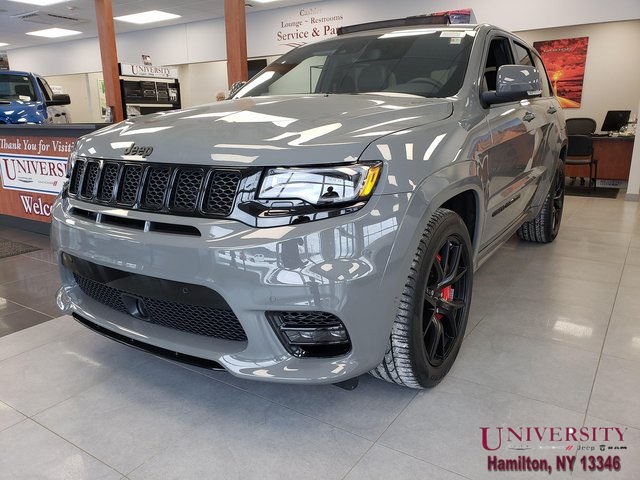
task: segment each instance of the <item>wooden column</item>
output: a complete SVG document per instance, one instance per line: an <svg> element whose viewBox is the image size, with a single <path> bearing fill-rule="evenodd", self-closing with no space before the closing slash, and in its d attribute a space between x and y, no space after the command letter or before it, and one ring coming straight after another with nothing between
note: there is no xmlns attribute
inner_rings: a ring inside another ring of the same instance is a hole
<svg viewBox="0 0 640 480"><path fill-rule="evenodd" d="M245 0L224 0L227 58L228 81L229 87L235 82L248 80L247 54L246 31Z"/></svg>
<svg viewBox="0 0 640 480"><path fill-rule="evenodd" d="M105 86L105 93L107 106L113 107L114 123L124 119L119 78L118 64L114 25L111 0L95 0L96 19L97 23L103 75Z"/></svg>

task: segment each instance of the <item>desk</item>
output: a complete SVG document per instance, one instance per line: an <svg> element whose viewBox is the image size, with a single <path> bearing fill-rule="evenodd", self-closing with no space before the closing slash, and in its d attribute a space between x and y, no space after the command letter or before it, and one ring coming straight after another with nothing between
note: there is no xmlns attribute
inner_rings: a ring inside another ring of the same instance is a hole
<svg viewBox="0 0 640 480"><path fill-rule="evenodd" d="M593 142L594 158L598 160L598 179L607 180L612 180L627 181L629 177L633 146L635 137L603 137L593 136ZM566 168L566 176L579 177L588 177L588 166L582 166L568 165Z"/></svg>

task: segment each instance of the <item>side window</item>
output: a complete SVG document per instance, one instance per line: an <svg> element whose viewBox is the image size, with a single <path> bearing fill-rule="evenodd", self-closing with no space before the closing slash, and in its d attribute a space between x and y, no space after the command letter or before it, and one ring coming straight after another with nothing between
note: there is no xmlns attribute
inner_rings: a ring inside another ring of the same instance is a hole
<svg viewBox="0 0 640 480"><path fill-rule="evenodd" d="M503 37L497 37L492 39L489 48L483 74L482 91L494 91L496 87L497 71L500 66L509 64L513 64L510 45L508 39Z"/></svg>
<svg viewBox="0 0 640 480"><path fill-rule="evenodd" d="M535 65L538 70L540 74L542 90L543 90L543 96L547 97L550 96L554 96L555 94L552 89L551 84L545 69L543 62L539 56L533 53L533 58Z"/></svg>
<svg viewBox="0 0 640 480"><path fill-rule="evenodd" d="M48 101L52 100L53 94L51 89L47 82L43 79L37 76L37 80L40 87L43 92L46 101Z"/></svg>
<svg viewBox="0 0 640 480"><path fill-rule="evenodd" d="M317 84L327 59L327 56L313 56L305 59L280 78L271 83L266 94L272 95L283 94L306 94L315 92ZM262 75L273 75L273 72L266 71Z"/></svg>
<svg viewBox="0 0 640 480"><path fill-rule="evenodd" d="M514 42L515 47L516 61L517 64L522 65L533 66L531 55L528 49L516 42Z"/></svg>

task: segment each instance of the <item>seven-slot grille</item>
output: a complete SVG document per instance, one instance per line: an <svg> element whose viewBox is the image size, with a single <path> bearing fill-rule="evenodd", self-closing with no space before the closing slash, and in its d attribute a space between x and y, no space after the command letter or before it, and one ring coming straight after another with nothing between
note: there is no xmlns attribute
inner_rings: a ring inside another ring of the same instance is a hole
<svg viewBox="0 0 640 480"><path fill-rule="evenodd" d="M69 195L90 203L104 204L138 210L182 215L224 217L229 215L232 211L241 175L239 170L187 165L145 164L93 159L78 159L74 166L69 187Z"/></svg>

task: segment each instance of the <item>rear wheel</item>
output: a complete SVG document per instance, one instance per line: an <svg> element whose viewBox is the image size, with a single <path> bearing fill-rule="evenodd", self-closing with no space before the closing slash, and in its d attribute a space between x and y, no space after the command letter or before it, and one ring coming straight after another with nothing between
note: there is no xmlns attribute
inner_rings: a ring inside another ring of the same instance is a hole
<svg viewBox="0 0 640 480"><path fill-rule="evenodd" d="M564 201L565 186L564 165L562 164L556 171L550 190L538 215L532 220L523 224L517 232L519 237L523 240L531 242L544 243L552 242L558 234L562 216Z"/></svg>
<svg viewBox="0 0 640 480"><path fill-rule="evenodd" d="M467 228L460 217L454 212L444 209L438 209L430 220L422 236L407 279L389 340L389 344L383 360L371 373L377 377L398 384L415 388L433 387L438 384L451 368L460 348L465 332L471 299L473 268L471 258L471 244Z"/></svg>

